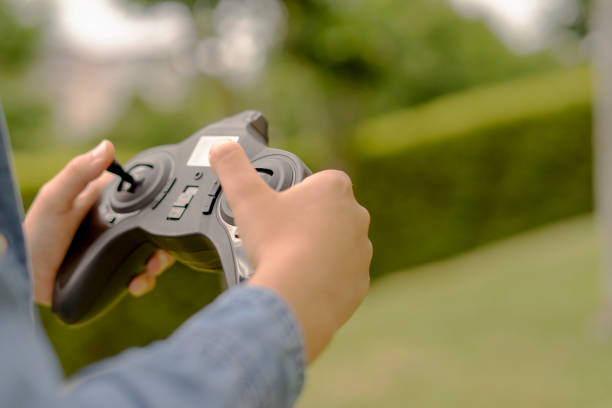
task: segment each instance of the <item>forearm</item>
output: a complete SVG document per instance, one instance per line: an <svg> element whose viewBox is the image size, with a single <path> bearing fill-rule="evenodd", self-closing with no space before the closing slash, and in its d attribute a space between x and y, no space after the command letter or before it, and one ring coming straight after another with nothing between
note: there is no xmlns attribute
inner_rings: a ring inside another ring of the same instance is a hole
<svg viewBox="0 0 612 408"><path fill-rule="evenodd" d="M67 404L72 406L129 407L135 406L160 407L172 406L249 407L287 407L293 405L303 385L304 361L302 340L297 323L280 297L264 288L242 287L224 294L215 302L191 318L169 338L142 349L128 351L93 368L88 376L72 386L64 397Z"/></svg>

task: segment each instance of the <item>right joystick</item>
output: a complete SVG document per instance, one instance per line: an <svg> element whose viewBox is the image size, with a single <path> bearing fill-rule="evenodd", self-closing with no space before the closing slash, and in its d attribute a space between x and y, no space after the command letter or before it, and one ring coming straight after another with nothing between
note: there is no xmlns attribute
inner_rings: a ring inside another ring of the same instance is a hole
<svg viewBox="0 0 612 408"><path fill-rule="evenodd" d="M293 185L295 176L293 168L286 158L282 156L275 156L273 157L266 157L261 159L255 160L252 164L257 170L261 178L273 189L279 192L285 190ZM222 195L220 203L220 214L224 221L231 225L235 225L233 213L224 195Z"/></svg>

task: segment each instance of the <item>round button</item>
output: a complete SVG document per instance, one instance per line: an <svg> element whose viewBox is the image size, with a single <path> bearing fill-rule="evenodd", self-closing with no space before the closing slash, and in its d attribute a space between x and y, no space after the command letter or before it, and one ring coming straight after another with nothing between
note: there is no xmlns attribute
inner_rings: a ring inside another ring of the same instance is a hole
<svg viewBox="0 0 612 408"><path fill-rule="evenodd" d="M136 181L136 185L133 186L126 182L122 181L118 183L111 195L110 202L113 210L120 213L125 213L134 211L143 208L152 201L167 183L170 173L171 165L168 157L164 155L156 155L132 165L128 171Z"/></svg>
<svg viewBox="0 0 612 408"><path fill-rule="evenodd" d="M270 177L264 179L269 186L275 190L280 192L292 186L294 181L294 173L293 168L287 159L284 156L277 155L273 156L268 156L254 161L253 166L257 168L260 174L265 174Z"/></svg>

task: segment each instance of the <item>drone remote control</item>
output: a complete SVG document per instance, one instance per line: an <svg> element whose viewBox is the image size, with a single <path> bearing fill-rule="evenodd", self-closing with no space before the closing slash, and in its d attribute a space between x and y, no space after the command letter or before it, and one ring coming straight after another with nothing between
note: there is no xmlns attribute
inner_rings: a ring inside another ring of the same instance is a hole
<svg viewBox="0 0 612 408"><path fill-rule="evenodd" d="M218 179L209 165L208 154L213 143L219 140L228 139L239 143L260 175L272 189L282 191L301 181L312 173L299 158L288 152L267 147L267 121L260 112L246 111L203 128L179 144L162 146L143 151L126 164L126 169L136 182L133 186L118 178L107 187L80 227L60 268L55 283L52 310L67 324L82 323L97 316L117 301L126 290L131 279L141 272L146 261L159 247L167 250L180 262L198 271L214 272L223 271L225 287L230 288L249 278L253 274L237 231L232 212L225 199Z"/></svg>

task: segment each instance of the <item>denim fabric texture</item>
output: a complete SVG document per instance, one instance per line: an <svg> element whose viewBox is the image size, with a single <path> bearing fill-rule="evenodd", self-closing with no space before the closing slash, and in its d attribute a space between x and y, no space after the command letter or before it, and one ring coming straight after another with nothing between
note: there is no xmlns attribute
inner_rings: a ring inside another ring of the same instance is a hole
<svg viewBox="0 0 612 408"><path fill-rule="evenodd" d="M86 368L68 383L64 382L59 363L32 307L27 257L21 228L22 208L13 177L9 141L0 110L0 232L8 243L7 251L0 255L0 407L131 407L246 407L277 408L293 406L303 386L305 365L302 338L298 324L285 302L276 294L264 288L244 286L226 292L211 304L193 316L167 339L142 348L128 350L119 355Z"/></svg>

